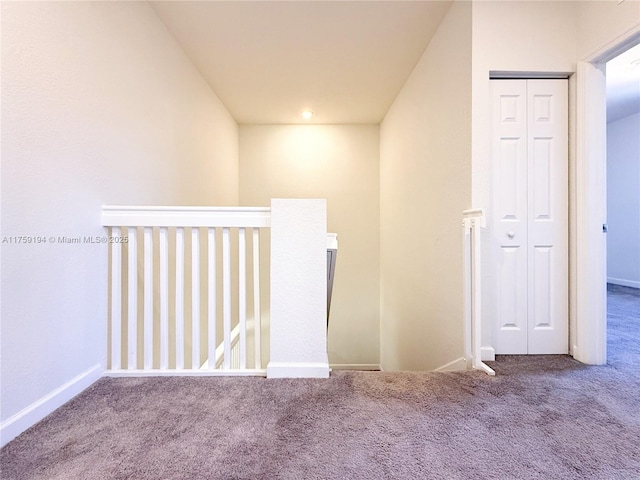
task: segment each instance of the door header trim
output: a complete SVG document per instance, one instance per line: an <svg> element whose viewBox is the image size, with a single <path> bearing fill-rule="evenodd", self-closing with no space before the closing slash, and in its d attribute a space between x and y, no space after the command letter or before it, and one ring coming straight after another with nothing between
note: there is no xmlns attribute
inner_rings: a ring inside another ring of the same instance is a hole
<svg viewBox="0 0 640 480"><path fill-rule="evenodd" d="M489 79L567 79L575 72L547 72L525 71L505 71L491 70L489 73Z"/></svg>

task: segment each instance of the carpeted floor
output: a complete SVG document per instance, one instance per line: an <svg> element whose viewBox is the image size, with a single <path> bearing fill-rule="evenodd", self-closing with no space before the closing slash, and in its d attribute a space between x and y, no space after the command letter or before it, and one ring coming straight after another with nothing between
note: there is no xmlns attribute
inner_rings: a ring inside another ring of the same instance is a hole
<svg viewBox="0 0 640 480"><path fill-rule="evenodd" d="M498 375L492 378L478 372L432 373L333 372L328 380L268 380L256 378L186 378L104 379L7 445L0 453L1 479L470 479L640 479L640 290L611 286L610 291L609 366L587 367L566 356L505 356L492 363Z"/></svg>

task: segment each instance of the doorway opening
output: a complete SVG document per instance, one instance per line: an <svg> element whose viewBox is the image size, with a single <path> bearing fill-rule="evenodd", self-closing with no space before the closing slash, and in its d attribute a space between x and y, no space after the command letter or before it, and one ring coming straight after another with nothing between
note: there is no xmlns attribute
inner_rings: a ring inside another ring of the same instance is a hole
<svg viewBox="0 0 640 480"><path fill-rule="evenodd" d="M575 237L573 241L575 255L572 272L574 280L571 289L572 300L571 317L571 349L573 357L586 364L601 365L607 363L607 308L606 233L607 227L606 196L607 192L606 177L606 63L636 45L640 44L640 23L615 39L603 45L577 64L576 87L575 172L574 218L573 222Z"/></svg>
<svg viewBox="0 0 640 480"><path fill-rule="evenodd" d="M626 341L628 334L640 330L640 43L610 60L606 64L607 130L607 273L607 337L608 363L635 363L638 352L636 346Z"/></svg>

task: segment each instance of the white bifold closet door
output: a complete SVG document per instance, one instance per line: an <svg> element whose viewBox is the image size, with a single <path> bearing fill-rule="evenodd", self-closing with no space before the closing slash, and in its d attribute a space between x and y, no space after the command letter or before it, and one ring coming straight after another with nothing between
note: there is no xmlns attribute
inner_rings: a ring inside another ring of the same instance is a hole
<svg viewBox="0 0 640 480"><path fill-rule="evenodd" d="M497 332L495 350L497 354L566 354L568 350L568 109L567 80L524 80L492 80L493 200L492 233L497 252L496 278L497 282Z"/></svg>

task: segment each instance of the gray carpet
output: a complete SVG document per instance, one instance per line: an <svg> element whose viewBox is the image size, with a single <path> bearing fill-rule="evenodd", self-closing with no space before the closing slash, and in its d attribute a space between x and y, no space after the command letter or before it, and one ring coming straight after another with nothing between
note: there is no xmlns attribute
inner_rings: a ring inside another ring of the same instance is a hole
<svg viewBox="0 0 640 480"><path fill-rule="evenodd" d="M268 380L256 378L184 378L104 379L7 445L0 453L1 479L501 479L640 479L640 290L611 286L609 366L587 367L565 356L505 356L492 363L497 373L495 378L479 373L416 373L334 372L328 380Z"/></svg>

